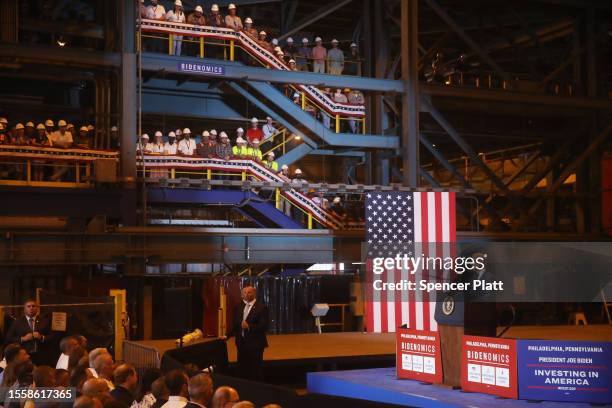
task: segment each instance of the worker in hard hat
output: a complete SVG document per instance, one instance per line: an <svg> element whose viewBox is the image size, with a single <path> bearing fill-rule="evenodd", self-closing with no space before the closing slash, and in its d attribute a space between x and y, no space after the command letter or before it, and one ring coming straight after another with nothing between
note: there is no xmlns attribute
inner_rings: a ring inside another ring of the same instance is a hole
<svg viewBox="0 0 612 408"><path fill-rule="evenodd" d="M303 71L309 71L309 63L312 56L312 51L310 47L308 38L303 38L301 42L302 42L302 47L298 48L297 53L295 57L296 63L298 70Z"/></svg>
<svg viewBox="0 0 612 408"><path fill-rule="evenodd" d="M248 147L248 155L252 160L261 161L262 161L262 153L260 149L260 143L259 139L253 139L250 144L250 147Z"/></svg>
<svg viewBox="0 0 612 408"><path fill-rule="evenodd" d="M218 143L217 137L218 135L217 131L215 129L211 129L213 130L210 130L209 141L210 146L214 148Z"/></svg>
<svg viewBox="0 0 612 408"><path fill-rule="evenodd" d="M202 6L197 5L192 13L188 14L186 22L189 24L196 26L206 26L206 20ZM200 37L189 37L186 39L187 43L185 45L185 53L188 55L198 57L200 56Z"/></svg>
<svg viewBox="0 0 612 408"><path fill-rule="evenodd" d="M267 33L263 30L261 30L258 34L258 44L269 51L273 51L274 47L267 41Z"/></svg>
<svg viewBox="0 0 612 408"><path fill-rule="evenodd" d="M25 136L30 143L31 143L35 140L36 136L36 132L34 123L32 121L28 121L25 126Z"/></svg>
<svg viewBox="0 0 612 408"><path fill-rule="evenodd" d="M149 138L150 140L149 135L145 133L141 135L137 142L136 147L136 151L141 154L148 154Z"/></svg>
<svg viewBox="0 0 612 408"><path fill-rule="evenodd" d="M166 20L170 22L177 23L186 23L186 17L183 10L182 0L175 0L173 9L167 12L166 16ZM172 40L172 50L170 54L180 56L182 51L182 46L183 36L181 35L171 34Z"/></svg>
<svg viewBox="0 0 612 408"><path fill-rule="evenodd" d="M341 75L343 71L344 67L344 55L343 51L339 47L339 41L334 38L331 42L332 48L327 52L327 56L329 67L329 73L333 75Z"/></svg>
<svg viewBox="0 0 612 408"><path fill-rule="evenodd" d="M227 28L231 28L237 31L241 31L243 28L243 24L241 18L237 14L237 9L236 4L230 3L228 7L228 15L225 16L225 24Z"/></svg>
<svg viewBox="0 0 612 408"><path fill-rule="evenodd" d="M318 73L325 73L326 71L327 49L322 45L322 41L321 37L315 37L315 47L312 48L313 72Z"/></svg>
<svg viewBox="0 0 612 408"><path fill-rule="evenodd" d="M67 131L67 124L65 120L59 120L58 123L58 130L50 134L50 142L52 147L68 148L72 146L73 142L73 137L71 133Z"/></svg>
<svg viewBox="0 0 612 408"><path fill-rule="evenodd" d="M293 58L288 61L289 69L289 70L294 71L298 71L297 64L296 66L296 62Z"/></svg>
<svg viewBox="0 0 612 408"><path fill-rule="evenodd" d="M91 147L91 140L89 136L89 131L87 127L88 126L81 126L79 130L79 132L75 142L76 147L84 149L90 149Z"/></svg>
<svg viewBox="0 0 612 408"><path fill-rule="evenodd" d="M298 53L298 49L296 45L295 46L294 41L292 37L288 37L286 40L286 44L284 48L283 47L283 51L287 60L295 59L296 58Z"/></svg>
<svg viewBox="0 0 612 408"><path fill-rule="evenodd" d="M177 154L178 144L176 141L176 135L174 131L170 131L168 135L168 141L165 143L164 148L164 154L167 155L175 155Z"/></svg>
<svg viewBox="0 0 612 408"><path fill-rule="evenodd" d="M11 139L11 144L20 145L25 145L29 144L25 137L25 128L23 124L18 122L12 132Z"/></svg>
<svg viewBox="0 0 612 408"><path fill-rule="evenodd" d="M215 152L215 148L211 145L210 140L210 132L206 130L202 132L200 142L196 148L196 155L200 157L206 158L210 158L214 157Z"/></svg>
<svg viewBox="0 0 612 408"><path fill-rule="evenodd" d="M266 160L263 161L265 167L274 172L278 172L279 166L278 167L278 162L275 161L275 156L274 152L271 151L266 154Z"/></svg>
<svg viewBox="0 0 612 408"><path fill-rule="evenodd" d="M216 4L212 4L209 15L207 17L207 24L208 26L217 27L225 27L225 20L221 14L220 11L219 6Z"/></svg>
<svg viewBox="0 0 612 408"><path fill-rule="evenodd" d="M193 156L196 148L196 141L191 138L191 132L189 128L184 128L182 132L183 138L179 143L177 148L179 155L189 156Z"/></svg>
<svg viewBox="0 0 612 408"><path fill-rule="evenodd" d="M48 146L50 145L45 125L41 123L39 123L36 127L36 134L34 139L33 140L33 144L40 146Z"/></svg>
<svg viewBox="0 0 612 408"><path fill-rule="evenodd" d="M256 41L258 38L258 33L256 29L251 25L253 25L253 21L251 17L247 17L244 22L244 25L243 32L251 38Z"/></svg>
<svg viewBox="0 0 612 408"><path fill-rule="evenodd" d="M345 65L343 73L346 75L361 75L361 60L359 52L358 45L354 42L350 44L350 48L349 52L347 56L347 60L345 60Z"/></svg>
<svg viewBox="0 0 612 408"><path fill-rule="evenodd" d="M247 145L247 141L240 136L239 135L236 139L236 145L232 147L232 152L235 157L248 157L248 151L249 149Z"/></svg>
<svg viewBox="0 0 612 408"><path fill-rule="evenodd" d="M55 129L54 128L55 125L53 121L54 120L48 119L45 122L46 132L47 130L47 135L49 136L53 133Z"/></svg>
<svg viewBox="0 0 612 408"><path fill-rule="evenodd" d="M151 147L150 152L154 154L163 154L165 150L165 145L163 139L163 134L160 130L156 131L154 135L154 139Z"/></svg>
<svg viewBox="0 0 612 408"><path fill-rule="evenodd" d="M217 145L215 149L215 155L219 158L225 160L230 160L232 157L232 147L228 135L223 130L219 135L220 141Z"/></svg>
<svg viewBox="0 0 612 408"><path fill-rule="evenodd" d="M290 181L290 176L289 169L288 165L284 164L281 167L280 173L279 171L277 174L278 176L289 181Z"/></svg>
<svg viewBox="0 0 612 408"><path fill-rule="evenodd" d="M262 130L258 127L258 120L255 116L251 120L251 126L247 131L246 135L249 142L250 144L254 139L258 139L260 141L264 139L264 135Z"/></svg>
<svg viewBox="0 0 612 408"><path fill-rule="evenodd" d="M175 130L176 139L177 145L183 138L183 136L182 129L179 128Z"/></svg>
<svg viewBox="0 0 612 408"><path fill-rule="evenodd" d="M339 218L341 219L345 219L347 217L347 213L342 202L340 197L336 196L333 200L332 204L330 207L330 211L334 214Z"/></svg>

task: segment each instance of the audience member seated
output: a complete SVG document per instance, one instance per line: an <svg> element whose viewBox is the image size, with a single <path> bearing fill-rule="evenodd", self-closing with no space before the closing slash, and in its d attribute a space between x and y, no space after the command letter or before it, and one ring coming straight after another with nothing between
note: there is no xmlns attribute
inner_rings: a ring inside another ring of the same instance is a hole
<svg viewBox="0 0 612 408"><path fill-rule="evenodd" d="M163 376L160 370L156 368L147 368L144 372L141 378L136 405L136 408L151 408L155 404L156 400L152 390L152 383Z"/></svg>
<svg viewBox="0 0 612 408"><path fill-rule="evenodd" d="M62 353L60 355L56 364L56 369L63 369L67 370L70 356L72 350L79 346L79 344L75 337L71 336L67 336L62 338L59 345Z"/></svg>
<svg viewBox="0 0 612 408"><path fill-rule="evenodd" d="M227 386L222 386L217 388L213 395L211 403L211 408L224 408L228 406L228 405L232 406L240 401L238 392L234 388Z"/></svg>
<svg viewBox="0 0 612 408"><path fill-rule="evenodd" d="M82 394L89 397L96 398L105 406L106 402L112 399L108 385L106 381L100 378L92 378L86 381L85 381L82 387Z"/></svg>
<svg viewBox="0 0 612 408"><path fill-rule="evenodd" d="M165 380L169 395L168 401L161 408L184 408L188 401L188 382L189 380L187 374L182 370L176 369L169 372L165 375Z"/></svg>
<svg viewBox="0 0 612 408"><path fill-rule="evenodd" d="M160 408L168 402L169 396L169 391L166 384L164 375L163 376L153 381L151 385L151 392L155 398L155 402L151 406L151 408Z"/></svg>
<svg viewBox="0 0 612 408"><path fill-rule="evenodd" d="M138 377L135 368L130 364L120 364L114 371L113 375L115 388L110 393L112 397L126 408L130 408L135 401L135 394L138 384Z"/></svg>
<svg viewBox="0 0 612 408"><path fill-rule="evenodd" d="M112 381L113 377L114 367L114 362L112 356L108 353L102 353L94 360L93 365L97 373L99 379L101 379L106 382L109 390L113 390L115 387Z"/></svg>
<svg viewBox="0 0 612 408"><path fill-rule="evenodd" d="M205 373L200 373L193 376L189 379L188 388L189 397L190 401L186 404L186 408L205 408L209 406L213 391L213 383L209 374Z"/></svg>

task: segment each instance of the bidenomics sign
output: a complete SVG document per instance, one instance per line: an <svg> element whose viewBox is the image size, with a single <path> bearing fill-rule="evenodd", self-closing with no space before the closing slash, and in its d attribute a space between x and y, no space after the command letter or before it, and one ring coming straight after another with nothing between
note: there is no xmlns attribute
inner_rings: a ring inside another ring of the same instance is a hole
<svg viewBox="0 0 612 408"><path fill-rule="evenodd" d="M519 399L525 399L597 403L612 403L612 347L612 342L568 341L528 340L518 340L518 361Z"/></svg>
<svg viewBox="0 0 612 408"><path fill-rule="evenodd" d="M225 76L225 67L222 65L206 63L201 63L179 62L178 65L178 71L181 72L194 73L204 75L221 76Z"/></svg>

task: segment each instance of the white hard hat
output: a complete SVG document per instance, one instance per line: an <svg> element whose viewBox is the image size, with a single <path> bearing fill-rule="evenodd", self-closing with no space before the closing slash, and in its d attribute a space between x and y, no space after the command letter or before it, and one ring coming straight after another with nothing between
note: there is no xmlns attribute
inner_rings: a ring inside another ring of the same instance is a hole
<svg viewBox="0 0 612 408"><path fill-rule="evenodd" d="M357 44L354 42L353 41L350 45L350 47L357 47Z"/></svg>
<svg viewBox="0 0 612 408"><path fill-rule="evenodd" d="M310 41L306 38L303 38L302 40L302 44L303 42L304 44L309 42Z"/></svg>
<svg viewBox="0 0 612 408"><path fill-rule="evenodd" d="M154 135L156 137L163 137L163 135L161 131L156 131Z"/></svg>
<svg viewBox="0 0 612 408"><path fill-rule="evenodd" d="M79 131L83 132L87 132L88 130L87 126L81 126L79 130Z"/></svg>
<svg viewBox="0 0 612 408"><path fill-rule="evenodd" d="M30 121L28 122L27 122L25 126L28 127L32 127L32 128L34 127L34 123Z"/></svg>
<svg viewBox="0 0 612 408"><path fill-rule="evenodd" d="M236 143L238 144L242 143L246 143L246 140L239 136L238 138L237 136Z"/></svg>
<svg viewBox="0 0 612 408"><path fill-rule="evenodd" d="M65 120L60 120L59 119L58 124L59 127L66 126L67 124Z"/></svg>
<svg viewBox="0 0 612 408"><path fill-rule="evenodd" d="M266 156L271 156L273 159L275 156L274 152L270 151L271 152L268 152Z"/></svg>
<svg viewBox="0 0 612 408"><path fill-rule="evenodd" d="M251 120L251 123L258 123L258 119L255 117L254 116Z"/></svg>
<svg viewBox="0 0 612 408"><path fill-rule="evenodd" d="M267 115L266 120L272 120L272 119L269 115L268 117Z"/></svg>
<svg viewBox="0 0 612 408"><path fill-rule="evenodd" d="M170 131L168 135L169 138L176 138L176 136L175 132L171 131Z"/></svg>
<svg viewBox="0 0 612 408"><path fill-rule="evenodd" d="M181 6L182 8L182 1L180 0L175 0L174 5L177 6Z"/></svg>
<svg viewBox="0 0 612 408"><path fill-rule="evenodd" d="M88 130L93 130L96 128L94 126L90 124L89 126L88 124Z"/></svg>
<svg viewBox="0 0 612 408"><path fill-rule="evenodd" d="M315 40L315 42L321 42L322 41L321 37L316 37Z"/></svg>
<svg viewBox="0 0 612 408"><path fill-rule="evenodd" d="M211 11L219 11L219 6L217 4L213 4L211 7Z"/></svg>
<svg viewBox="0 0 612 408"><path fill-rule="evenodd" d="M24 129L24 125L22 123L18 123L15 127L16 130L23 129Z"/></svg>
<svg viewBox="0 0 612 408"><path fill-rule="evenodd" d="M332 43L336 43L336 44L340 42L338 40L334 38L331 42Z"/></svg>
<svg viewBox="0 0 612 408"><path fill-rule="evenodd" d="M54 124L53 120L49 119L45 121L45 126L49 127L53 127L54 125Z"/></svg>
<svg viewBox="0 0 612 408"><path fill-rule="evenodd" d="M302 174L301 168L300 170L299 168L295 170L295 174Z"/></svg>
<svg viewBox="0 0 612 408"><path fill-rule="evenodd" d="M215 129L211 129L213 130L210 130L210 135L213 135L217 136L217 131Z"/></svg>
<svg viewBox="0 0 612 408"><path fill-rule="evenodd" d="M189 128L184 128L183 130L183 134L191 134L191 132Z"/></svg>
<svg viewBox="0 0 612 408"><path fill-rule="evenodd" d="M283 164L281 167L282 170L288 170L289 167L287 166L289 165Z"/></svg>
<svg viewBox="0 0 612 408"><path fill-rule="evenodd" d="M292 37L288 37L286 41L288 43L293 43L294 41Z"/></svg>
<svg viewBox="0 0 612 408"><path fill-rule="evenodd" d="M116 126L112 126L111 129L111 131L118 131L118 127Z"/></svg>
<svg viewBox="0 0 612 408"><path fill-rule="evenodd" d="M259 139L255 138L256 139L253 139L251 143L255 144L255 143L259 144L260 143Z"/></svg>
<svg viewBox="0 0 612 408"><path fill-rule="evenodd" d="M282 51L281 47L279 46L275 46L273 50L278 53L280 51Z"/></svg>
<svg viewBox="0 0 612 408"><path fill-rule="evenodd" d="M36 126L37 131L38 130L44 130L46 129L44 124L40 123ZM2 123L1 121L0 123Z"/></svg>
<svg viewBox="0 0 612 408"><path fill-rule="evenodd" d="M260 37L261 35L265 35L264 36L268 34L266 32L262 30L262 31L259 32Z"/></svg>
<svg viewBox="0 0 612 408"><path fill-rule="evenodd" d="M273 45L277 46L279 43L277 38L273 38L271 42Z"/></svg>
<svg viewBox="0 0 612 408"><path fill-rule="evenodd" d="M248 24L252 24L253 22L251 18L249 17L248 16L245 20L245 23Z"/></svg>
<svg viewBox="0 0 612 408"><path fill-rule="evenodd" d="M336 197L333 199L333 203L340 203L341 199L340 197Z"/></svg>
<svg viewBox="0 0 612 408"><path fill-rule="evenodd" d="M202 13L203 13L203 8L199 5L195 7L195 11Z"/></svg>
<svg viewBox="0 0 612 408"><path fill-rule="evenodd" d="M202 136L209 137L210 135L210 133L206 130L202 132Z"/></svg>
<svg viewBox="0 0 612 408"><path fill-rule="evenodd" d="M300 94L296 92L293 94L293 98L297 98L300 97Z"/></svg>
<svg viewBox="0 0 612 408"><path fill-rule="evenodd" d="M229 10L234 9L236 9L236 5L232 3L230 3L228 7Z"/></svg>
<svg viewBox="0 0 612 408"><path fill-rule="evenodd" d="M149 139L149 135L145 133L146 134L144 134L140 137L143 139Z"/></svg>
<svg viewBox="0 0 612 408"><path fill-rule="evenodd" d="M8 120L4 117L0 117L0 123L2 123L7 124L8 122Z"/></svg>
<svg viewBox="0 0 612 408"><path fill-rule="evenodd" d="M244 133L244 129L242 127L238 127L240 128L237 128L237 133Z"/></svg>
<svg viewBox="0 0 612 408"><path fill-rule="evenodd" d="M290 59L289 61L290 65L291 63L295 63L297 62L293 59Z"/></svg>
<svg viewBox="0 0 612 408"><path fill-rule="evenodd" d="M227 133L223 131L219 133L221 134L219 135L221 139L228 139L228 135L226 134Z"/></svg>

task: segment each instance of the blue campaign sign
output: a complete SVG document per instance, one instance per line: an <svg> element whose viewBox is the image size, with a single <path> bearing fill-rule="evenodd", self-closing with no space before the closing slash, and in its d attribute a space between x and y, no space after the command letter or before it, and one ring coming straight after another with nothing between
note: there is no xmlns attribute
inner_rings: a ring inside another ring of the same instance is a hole
<svg viewBox="0 0 612 408"><path fill-rule="evenodd" d="M517 340L519 399L561 401L600 403L612 403L612 376L610 372L612 368L612 342L572 341L533 340Z"/></svg>
<svg viewBox="0 0 612 408"><path fill-rule="evenodd" d="M179 72L188 72L201 74L206 75L210 75L221 76L225 75L225 67L221 65L206 63L199 63L183 62L178 63L178 68Z"/></svg>

